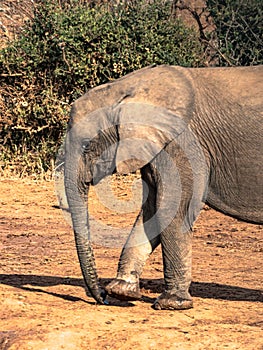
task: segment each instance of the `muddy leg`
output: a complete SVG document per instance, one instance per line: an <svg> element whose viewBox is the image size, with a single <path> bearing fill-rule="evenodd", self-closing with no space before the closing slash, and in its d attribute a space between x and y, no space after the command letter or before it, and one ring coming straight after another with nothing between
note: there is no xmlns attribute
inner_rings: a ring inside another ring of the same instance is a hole
<svg viewBox="0 0 263 350"><path fill-rule="evenodd" d="M154 309L172 309L170 310L188 309L193 307L193 303L192 298L189 292L189 288L191 283L192 253L192 234L190 231L184 233L176 224L172 231L168 228L162 233L161 238L164 268L165 290L157 299L154 304ZM175 227L176 227L176 232L174 232Z"/></svg>
<svg viewBox="0 0 263 350"><path fill-rule="evenodd" d="M196 166L197 170L195 173L195 165L198 159L194 148L193 159L182 151L176 144L171 144L171 154L175 155L173 163L164 164L164 169L162 169L162 161L161 157L157 168L163 170L161 180L158 184L156 201L158 206L157 218L161 231L160 237L162 248L163 262L165 285L165 290L155 302L154 309L168 309L172 310L187 309L193 307L193 302L189 290L191 279L192 257L192 233L191 228L202 207L202 201L206 186L206 167L202 168L197 164ZM185 145L184 150L188 149Z"/></svg>
<svg viewBox="0 0 263 350"><path fill-rule="evenodd" d="M117 277L105 288L108 294L121 300L133 300L140 299L141 295L139 287L139 279L146 261L155 248L160 244L160 236L158 230L158 226L155 215L156 209L156 190L155 183L152 176L151 166L149 165L141 170L143 185L143 205L132 230L122 251L118 267Z"/></svg>

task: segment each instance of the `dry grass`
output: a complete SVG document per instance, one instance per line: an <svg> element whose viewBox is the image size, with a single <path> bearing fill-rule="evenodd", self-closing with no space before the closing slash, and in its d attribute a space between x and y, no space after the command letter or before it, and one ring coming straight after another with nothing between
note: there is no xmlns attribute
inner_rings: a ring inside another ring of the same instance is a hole
<svg viewBox="0 0 263 350"><path fill-rule="evenodd" d="M2 0L0 6L0 48L6 45L10 41L14 39L20 32L25 22L26 21L32 19L35 4L37 0Z"/></svg>

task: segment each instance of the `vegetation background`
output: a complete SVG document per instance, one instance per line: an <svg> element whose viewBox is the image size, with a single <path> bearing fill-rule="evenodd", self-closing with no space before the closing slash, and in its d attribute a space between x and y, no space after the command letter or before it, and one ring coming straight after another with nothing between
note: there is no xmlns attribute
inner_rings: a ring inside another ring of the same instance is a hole
<svg viewBox="0 0 263 350"><path fill-rule="evenodd" d="M183 1L145 0L99 1L77 0L2 0L0 7L0 81L0 175L32 175L36 177L51 177L54 169L56 155L65 133L69 110L72 102L86 91L95 86L120 77L134 70L153 64L169 64L189 67L255 65L263 63L263 44L262 39L263 7L262 0L211 0Z"/></svg>

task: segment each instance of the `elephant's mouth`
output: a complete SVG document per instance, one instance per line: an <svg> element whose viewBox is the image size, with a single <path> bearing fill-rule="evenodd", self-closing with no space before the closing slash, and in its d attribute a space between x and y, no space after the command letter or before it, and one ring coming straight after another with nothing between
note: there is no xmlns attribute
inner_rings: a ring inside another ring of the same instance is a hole
<svg viewBox="0 0 263 350"><path fill-rule="evenodd" d="M93 186L96 186L102 180L107 176L113 175L113 174L117 173L117 169L115 165L110 166L106 163L98 163L93 166L89 173L90 173L90 181L86 181Z"/></svg>

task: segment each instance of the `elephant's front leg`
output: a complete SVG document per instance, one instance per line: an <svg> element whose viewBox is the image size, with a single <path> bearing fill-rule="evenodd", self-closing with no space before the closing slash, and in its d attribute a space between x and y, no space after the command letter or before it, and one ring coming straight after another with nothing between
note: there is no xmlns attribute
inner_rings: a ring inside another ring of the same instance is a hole
<svg viewBox="0 0 263 350"><path fill-rule="evenodd" d="M193 302L189 290L191 282L192 249L192 235L191 231L183 232L180 224L176 223L172 223L169 227L162 232L161 237L164 270L165 290L157 299L154 304L154 309L169 309L173 310L188 309L193 307Z"/></svg>
<svg viewBox="0 0 263 350"><path fill-rule="evenodd" d="M165 161L165 154L156 158L156 169L160 172L159 181L157 181L156 201L158 209L156 213L156 217L161 231L160 237L162 248L163 262L165 285L165 290L155 302L153 306L157 309L187 309L193 307L193 302L189 292L191 281L192 253L192 233L191 228L202 207L202 201L206 186L206 168L198 157L198 153L194 151L188 155L182 150L190 150L186 147L182 148L175 143L168 144L167 152L174 156L171 161Z"/></svg>
<svg viewBox="0 0 263 350"><path fill-rule="evenodd" d="M156 219L156 186L152 174L151 166L147 164L141 171L143 183L143 205L132 230L122 251L118 267L117 277L105 288L108 294L121 300L136 300L141 298L141 295L139 285L139 279L146 261L155 248L160 244L160 236Z"/></svg>

